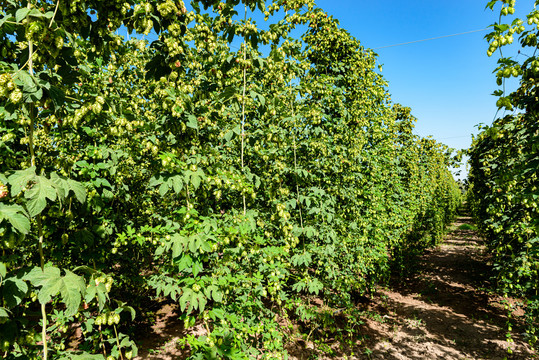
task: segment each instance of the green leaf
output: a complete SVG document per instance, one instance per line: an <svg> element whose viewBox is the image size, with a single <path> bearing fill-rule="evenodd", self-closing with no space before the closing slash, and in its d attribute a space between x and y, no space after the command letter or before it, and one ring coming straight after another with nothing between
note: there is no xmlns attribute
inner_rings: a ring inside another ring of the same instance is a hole
<svg viewBox="0 0 539 360"><path fill-rule="evenodd" d="M65 352L59 360L105 360L104 356L100 354L96 354L96 355L83 352L84 353L66 352Z"/></svg>
<svg viewBox="0 0 539 360"><path fill-rule="evenodd" d="M128 311L131 315L131 319L134 320L136 316L136 312L134 308L130 306L125 305L123 306L122 307L122 311Z"/></svg>
<svg viewBox="0 0 539 360"><path fill-rule="evenodd" d="M307 252L303 253L294 255L291 259L291 263L295 266L299 266L303 265L307 266L311 263L312 259L311 254Z"/></svg>
<svg viewBox="0 0 539 360"><path fill-rule="evenodd" d="M0 319L4 318L8 319L9 317L9 315L10 311L3 307L0 307Z"/></svg>
<svg viewBox="0 0 539 360"><path fill-rule="evenodd" d="M192 270L193 274L195 277L203 270L203 266L202 262L196 261L193 264Z"/></svg>
<svg viewBox="0 0 539 360"><path fill-rule="evenodd" d="M7 274L7 270L6 265L2 262L0 262L0 277L5 278Z"/></svg>
<svg viewBox="0 0 539 360"><path fill-rule="evenodd" d="M90 284L87 288L84 297L85 302L88 303L92 301L95 297L97 293L97 286L95 286L95 284L90 283Z"/></svg>
<svg viewBox="0 0 539 360"><path fill-rule="evenodd" d="M232 132L234 131L228 131L225 135L224 137L227 142L229 142L232 138L234 133Z"/></svg>
<svg viewBox="0 0 539 360"><path fill-rule="evenodd" d="M0 18L0 29L3 26L6 21L13 21L14 19L13 17L9 15L5 15L1 20Z"/></svg>
<svg viewBox="0 0 539 360"><path fill-rule="evenodd" d="M177 265L178 267L178 271L180 272L184 270L193 266L193 261L190 255L186 254L184 254L180 260Z"/></svg>
<svg viewBox="0 0 539 360"><path fill-rule="evenodd" d="M224 310L219 308L214 308L208 312L209 315L212 320L219 319L224 319L226 315L224 314L226 314Z"/></svg>
<svg viewBox="0 0 539 360"><path fill-rule="evenodd" d="M162 197L163 196L168 192L169 188L168 184L166 183L162 183L159 188L159 193Z"/></svg>
<svg viewBox="0 0 539 360"><path fill-rule="evenodd" d="M163 177L161 176L158 177L160 178L152 177L150 180L149 185L150 187L154 187L163 183L164 181Z"/></svg>
<svg viewBox="0 0 539 360"><path fill-rule="evenodd" d="M172 246L172 257L175 258L177 257L183 252L185 244L187 243L187 238L184 236L178 234L174 234L171 239L173 245Z"/></svg>
<svg viewBox="0 0 539 360"><path fill-rule="evenodd" d="M507 24L497 24L493 26L495 30L500 32L504 32L508 30L510 26Z"/></svg>
<svg viewBox="0 0 539 360"><path fill-rule="evenodd" d="M23 86L23 91L28 93L32 93L37 92L38 88L33 78L28 72L24 71L20 71L18 74L18 83Z"/></svg>
<svg viewBox="0 0 539 360"><path fill-rule="evenodd" d="M5 205L0 202L0 221L6 219L11 225L15 229L22 234L29 234L31 226L30 221L27 216L24 210L21 206L17 205Z"/></svg>
<svg viewBox="0 0 539 360"><path fill-rule="evenodd" d="M58 197L61 199L65 199L66 195L69 190L66 179L63 177L58 176L54 171L50 176L50 179L57 192Z"/></svg>
<svg viewBox="0 0 539 360"><path fill-rule="evenodd" d="M183 187L183 183L182 178L181 176L175 176L171 179L172 181L172 185L174 190L176 194L179 194L181 191Z"/></svg>
<svg viewBox="0 0 539 360"><path fill-rule="evenodd" d="M182 296L180 298L180 307L182 311L185 311L187 302L191 300L191 297L193 293L191 289L189 288L185 288L184 287Z"/></svg>
<svg viewBox="0 0 539 360"><path fill-rule="evenodd" d="M11 196L16 197L29 182L34 179L36 175L35 172L35 167L31 167L27 169L15 171L15 172L7 178L8 182L11 186Z"/></svg>
<svg viewBox="0 0 539 360"><path fill-rule="evenodd" d="M229 99L234 96L237 92L235 88L233 87L227 87L220 95L221 99L222 99L225 101Z"/></svg>
<svg viewBox="0 0 539 360"><path fill-rule="evenodd" d="M31 88L26 88L28 89L23 88L24 95L23 98L24 99L26 103L30 103L38 101L43 97L43 91L41 88L33 87Z"/></svg>
<svg viewBox="0 0 539 360"><path fill-rule="evenodd" d="M201 292L198 297L198 310L201 312L203 312L207 303L207 299L205 297Z"/></svg>
<svg viewBox="0 0 539 360"><path fill-rule="evenodd" d="M16 22L20 22L24 19L26 18L31 9L27 8L21 8L17 10L15 15L16 21Z"/></svg>
<svg viewBox="0 0 539 360"><path fill-rule="evenodd" d="M46 13L42 13L42 12L35 8L30 11L29 16L40 18L43 18L50 19L53 17L54 13L53 11L50 11Z"/></svg>
<svg viewBox="0 0 539 360"><path fill-rule="evenodd" d="M38 294L38 299L41 304L46 304L55 296L60 294L63 302L66 306L66 316L71 316L77 313L81 300L86 288L83 278L65 269L66 275L62 277L60 269L55 267L46 267L43 271L38 267L34 267L23 279L29 280L33 286L41 288Z"/></svg>
<svg viewBox="0 0 539 360"><path fill-rule="evenodd" d="M54 172L50 174L50 179L53 185L57 192L58 197L62 200L66 198L69 194L72 191L79 202L84 203L86 196L86 189L82 183L67 178L59 175Z"/></svg>
<svg viewBox="0 0 539 360"><path fill-rule="evenodd" d="M300 292L304 289L306 285L304 281L300 281L292 285L292 289L295 291Z"/></svg>
<svg viewBox="0 0 539 360"><path fill-rule="evenodd" d="M82 295L84 294L86 287L83 278L65 269L66 274L63 278L64 286L61 287L60 292L63 301L66 305L66 316L71 316L77 313L79 307L81 302Z"/></svg>
<svg viewBox="0 0 539 360"><path fill-rule="evenodd" d="M87 193L85 186L81 183L71 179L67 179L67 181L69 188L74 194L77 199L80 203L84 203L86 199Z"/></svg>
<svg viewBox="0 0 539 360"><path fill-rule="evenodd" d="M25 197L29 199L27 203L27 208L31 217L33 217L41 213L45 208L47 204L47 199L50 199L52 201L56 200L57 196L57 192L53 184L50 180L43 176L36 176L34 180L35 182L33 186L25 193Z"/></svg>
<svg viewBox="0 0 539 360"><path fill-rule="evenodd" d="M311 294L316 293L314 294L318 295L319 291L323 289L323 285L318 279L314 278L309 282L308 289Z"/></svg>
<svg viewBox="0 0 539 360"><path fill-rule="evenodd" d="M196 190L197 189L198 189L200 185L201 181L201 177L196 174L196 173L191 175L191 182Z"/></svg>
<svg viewBox="0 0 539 360"><path fill-rule="evenodd" d="M62 285L58 283L61 277L61 272L59 268L53 267L47 267L43 270L39 267L34 267L23 279L31 282L33 286L38 287L42 287L38 295L39 300L42 305L50 301L52 296L55 296L60 291L59 286Z"/></svg>
<svg viewBox="0 0 539 360"><path fill-rule="evenodd" d="M222 302L223 298L223 294L222 292L218 290L214 290L212 293L213 300L216 302Z"/></svg>
<svg viewBox="0 0 539 360"><path fill-rule="evenodd" d="M108 293L104 284L102 283L100 283L100 284L96 286L96 290L98 301L99 307L99 311L101 311L104 307L107 300L108 298L109 300Z"/></svg>
<svg viewBox="0 0 539 360"><path fill-rule="evenodd" d="M189 306L187 310L188 314L189 313L194 309L196 310L198 307L198 293L192 292L191 291L191 295L189 299Z"/></svg>
<svg viewBox="0 0 539 360"><path fill-rule="evenodd" d="M212 247L208 241L202 240L200 244L200 246L204 251L208 253L212 251Z"/></svg>
<svg viewBox="0 0 539 360"><path fill-rule="evenodd" d="M64 104L65 100L65 95L63 91L58 88L54 86L51 86L49 90L49 94L56 108L60 107Z"/></svg>
<svg viewBox="0 0 539 360"><path fill-rule="evenodd" d="M5 302L5 305L9 308L13 308L21 303L28 291L28 286L26 282L19 278L13 277L5 279L3 283L2 291Z"/></svg>
<svg viewBox="0 0 539 360"><path fill-rule="evenodd" d="M198 129L198 123L197 118L193 115L189 115L188 118L187 127L195 129Z"/></svg>
<svg viewBox="0 0 539 360"><path fill-rule="evenodd" d="M192 253L197 253L197 252L199 248L199 244L200 236L198 235L192 235L190 236L189 237L189 242L188 240L189 246L188 245L189 249Z"/></svg>

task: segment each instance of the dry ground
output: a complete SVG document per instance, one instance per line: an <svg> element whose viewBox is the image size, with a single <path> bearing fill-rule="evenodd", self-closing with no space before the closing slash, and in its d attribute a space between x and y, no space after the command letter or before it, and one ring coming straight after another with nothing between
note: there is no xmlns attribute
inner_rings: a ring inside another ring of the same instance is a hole
<svg viewBox="0 0 539 360"><path fill-rule="evenodd" d="M369 320L367 330L371 336L368 345L373 353L358 358L373 359L467 359L473 360L486 359L533 359L538 357L518 335L513 335L514 343L507 342L506 329L507 316L501 298L486 291L488 284L488 256L482 241L473 230L462 230L464 224L471 225L471 218L461 217L456 222L442 245L426 254L422 257L418 274L404 282L403 285L380 291L380 295L376 300L376 306L379 312L386 313L384 323Z"/></svg>

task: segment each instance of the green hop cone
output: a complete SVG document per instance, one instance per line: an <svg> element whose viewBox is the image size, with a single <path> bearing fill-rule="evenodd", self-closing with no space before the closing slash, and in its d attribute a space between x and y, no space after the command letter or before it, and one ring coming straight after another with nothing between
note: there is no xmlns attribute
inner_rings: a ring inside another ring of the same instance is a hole
<svg viewBox="0 0 539 360"><path fill-rule="evenodd" d="M15 88L10 94L9 98L11 102L15 104L19 103L22 99L23 95L22 91L18 88Z"/></svg>
<svg viewBox="0 0 539 360"><path fill-rule="evenodd" d="M5 85L11 81L11 77L10 74L6 73L2 73L4 74L0 74L0 86L4 86Z"/></svg>
<svg viewBox="0 0 539 360"><path fill-rule="evenodd" d="M57 49L59 49L63 48L64 42L64 40L62 36L57 36L55 39L55 45Z"/></svg>

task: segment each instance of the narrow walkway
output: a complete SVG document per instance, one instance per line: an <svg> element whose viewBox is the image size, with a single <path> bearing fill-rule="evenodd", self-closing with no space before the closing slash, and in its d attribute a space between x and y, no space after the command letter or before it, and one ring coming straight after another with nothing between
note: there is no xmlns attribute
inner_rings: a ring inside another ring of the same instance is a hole
<svg viewBox="0 0 539 360"><path fill-rule="evenodd" d="M371 359L467 359L471 360L486 359L536 359L537 356L521 338L513 336L514 343L509 343L506 338L505 326L507 319L500 297L490 294L486 290L488 283L488 256L480 238L476 233L469 217L460 217L454 224L454 230L450 232L441 246L425 254L421 259L420 270L417 275L407 281L401 287L382 291L373 309L383 315L382 320L368 320L367 326L369 337L366 343L365 354L360 358Z"/></svg>

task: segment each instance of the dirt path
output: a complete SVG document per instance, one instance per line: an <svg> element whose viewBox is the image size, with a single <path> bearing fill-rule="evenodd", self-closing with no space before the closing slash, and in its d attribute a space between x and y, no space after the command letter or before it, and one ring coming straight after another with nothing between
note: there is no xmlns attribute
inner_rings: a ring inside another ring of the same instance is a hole
<svg viewBox="0 0 539 360"><path fill-rule="evenodd" d="M441 246L427 253L421 258L419 274L405 281L405 285L382 291L373 308L383 314L383 322L368 319L367 328L370 338L366 344L365 355L359 358L373 359L536 359L537 355L518 337L513 336L514 343L509 343L506 338L505 326L507 318L500 298L489 294L483 290L488 284L488 257L481 240L472 229L470 218L461 217L454 224L455 231L450 232Z"/></svg>

